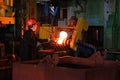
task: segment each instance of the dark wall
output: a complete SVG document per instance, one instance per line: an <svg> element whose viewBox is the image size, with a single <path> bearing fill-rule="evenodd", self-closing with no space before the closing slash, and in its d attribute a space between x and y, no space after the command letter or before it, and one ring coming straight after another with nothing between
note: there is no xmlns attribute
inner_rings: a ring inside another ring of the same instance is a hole
<svg viewBox="0 0 120 80"><path fill-rule="evenodd" d="M89 26L89 28L85 35L86 35L86 39L85 37L86 42L87 42L94 45L95 47L99 49L99 48L103 48L103 43L104 45L103 41L104 43L104 27L102 26Z"/></svg>

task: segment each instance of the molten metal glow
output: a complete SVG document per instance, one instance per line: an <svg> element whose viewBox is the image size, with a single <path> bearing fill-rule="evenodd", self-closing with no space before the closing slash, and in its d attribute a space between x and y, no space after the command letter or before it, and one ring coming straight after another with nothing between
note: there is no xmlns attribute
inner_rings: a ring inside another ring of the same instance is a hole
<svg viewBox="0 0 120 80"><path fill-rule="evenodd" d="M67 36L67 32L63 31L61 31L57 42L58 44L62 44L63 42L64 41L65 41L68 35Z"/></svg>

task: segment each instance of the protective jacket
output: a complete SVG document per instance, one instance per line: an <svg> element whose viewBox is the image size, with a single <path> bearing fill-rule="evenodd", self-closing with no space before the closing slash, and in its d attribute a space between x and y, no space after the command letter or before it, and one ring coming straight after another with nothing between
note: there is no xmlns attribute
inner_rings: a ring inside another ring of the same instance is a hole
<svg viewBox="0 0 120 80"><path fill-rule="evenodd" d="M29 30L25 31L24 36L23 34L23 38L21 42L21 59L24 60L31 60L32 59L34 54L36 54L36 49L37 39L34 33L30 28Z"/></svg>

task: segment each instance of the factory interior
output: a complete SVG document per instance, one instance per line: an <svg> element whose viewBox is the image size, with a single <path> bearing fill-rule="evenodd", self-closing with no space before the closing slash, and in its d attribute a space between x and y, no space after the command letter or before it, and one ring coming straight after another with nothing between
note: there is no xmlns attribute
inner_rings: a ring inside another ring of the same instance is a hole
<svg viewBox="0 0 120 80"><path fill-rule="evenodd" d="M120 80L120 21L120 0L0 0L0 80Z"/></svg>

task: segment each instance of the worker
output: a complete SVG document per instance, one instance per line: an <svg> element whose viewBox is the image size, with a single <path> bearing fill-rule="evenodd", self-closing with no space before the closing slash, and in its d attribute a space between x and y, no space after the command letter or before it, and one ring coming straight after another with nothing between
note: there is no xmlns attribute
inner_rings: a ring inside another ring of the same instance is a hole
<svg viewBox="0 0 120 80"><path fill-rule="evenodd" d="M85 37L83 32L86 32L88 29L88 22L82 17L81 17L77 19L73 19L69 20L72 21L70 23L75 26L75 29L74 29L70 43L70 48L75 52L74 56L78 57L80 55L82 57L88 57L92 54L96 52L96 48L92 45L87 43L84 41L83 42L84 39L83 38Z"/></svg>
<svg viewBox="0 0 120 80"><path fill-rule="evenodd" d="M36 55L37 49L36 51L37 39L37 35L36 37L37 32L35 32L39 30L37 30L38 28L37 23L35 19L30 19L27 21L27 25L26 25L28 29L28 30L25 31L21 42L21 53L20 51L21 60L31 60L35 57L33 56Z"/></svg>
<svg viewBox="0 0 120 80"><path fill-rule="evenodd" d="M78 21L77 17L73 16L69 19L69 25L67 26L74 27L75 27L77 23L77 19Z"/></svg>
<svg viewBox="0 0 120 80"><path fill-rule="evenodd" d="M72 16L69 20L68 28L69 27L73 27L69 29L70 28L67 29L68 35L70 38L71 39L73 32L76 26L77 20L78 20L76 16Z"/></svg>
<svg viewBox="0 0 120 80"><path fill-rule="evenodd" d="M61 29L67 32L68 34L68 39L70 39L71 40L74 30L75 32L76 26L78 19L76 16L71 16L69 20L69 22L67 26L67 28ZM59 30L60 30L60 29L59 28Z"/></svg>

